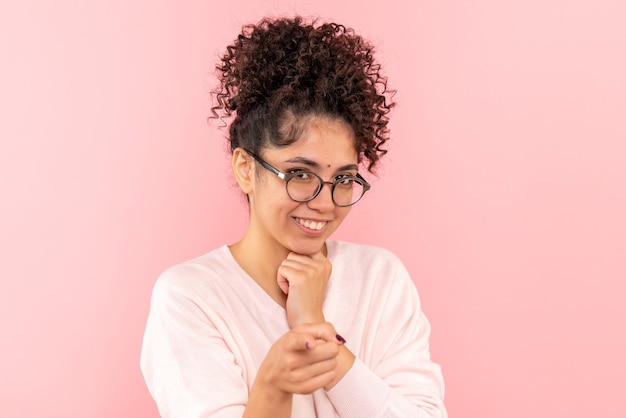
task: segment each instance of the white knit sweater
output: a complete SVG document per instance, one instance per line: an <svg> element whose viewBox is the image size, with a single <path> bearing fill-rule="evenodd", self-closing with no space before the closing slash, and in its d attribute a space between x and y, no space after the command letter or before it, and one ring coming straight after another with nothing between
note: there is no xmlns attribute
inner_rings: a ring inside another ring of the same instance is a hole
<svg viewBox="0 0 626 418"><path fill-rule="evenodd" d="M142 349L141 366L146 382L162 416L168 418L241 417L257 371L271 345L289 329L284 310L242 270L232 256L226 245L203 256L173 267L164 272L155 285ZM417 291L402 263L392 253L379 248L329 240L327 244L328 257L333 267L324 304L324 316L347 341L346 346L358 357L351 369L330 391L319 390L311 395L294 395L292 414L293 418L447 417L443 401L444 386L439 366L429 360L429 341L430 325L421 310Z"/></svg>

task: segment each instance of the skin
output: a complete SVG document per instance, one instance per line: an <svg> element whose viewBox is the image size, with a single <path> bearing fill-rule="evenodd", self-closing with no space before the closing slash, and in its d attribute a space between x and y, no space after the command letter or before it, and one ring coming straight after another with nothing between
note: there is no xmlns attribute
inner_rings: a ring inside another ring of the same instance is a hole
<svg viewBox="0 0 626 418"><path fill-rule="evenodd" d="M325 242L347 216L351 208L334 206L330 186L326 185L316 198L308 202L295 202L286 193L284 181L259 165L243 150L238 148L233 153L232 164L236 180L250 201L250 222L246 233L240 241L230 246L231 253L244 270L285 310L291 330L282 336L270 349L261 365L250 393L244 417L290 417L293 394L309 394L320 388L331 389L351 368L355 357L337 338L337 331L325 319L322 308L332 267L326 256ZM349 126L342 121L314 115L307 120L307 128L296 142L284 148L265 148L260 157L284 173L297 168L313 171L327 182L341 174L356 174L358 156L354 146L354 136ZM324 226L319 230L307 228L301 224L300 220L323 222Z"/></svg>

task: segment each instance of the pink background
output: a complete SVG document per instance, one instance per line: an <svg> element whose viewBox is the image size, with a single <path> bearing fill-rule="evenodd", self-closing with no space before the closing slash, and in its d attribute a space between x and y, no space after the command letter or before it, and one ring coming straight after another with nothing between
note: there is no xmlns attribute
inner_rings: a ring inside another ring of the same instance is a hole
<svg viewBox="0 0 626 418"><path fill-rule="evenodd" d="M620 0L432 1L297 1L163 2L142 0L97 2L28 0L3 2L0 8L0 161L0 256L2 260L0 299L0 415L4 417L157 417L139 371L139 353L152 284L163 268L238 239L245 227L245 208L230 179L222 132L206 124L213 67L218 53L236 34L241 24L278 13L330 16L374 40L397 95L398 107L392 118L393 145L371 193L354 210L336 237L384 246L398 253L411 271L433 326L432 356L443 368L447 385L447 404L451 417L490 418L553 417L626 417L626 31L626 7Z"/></svg>

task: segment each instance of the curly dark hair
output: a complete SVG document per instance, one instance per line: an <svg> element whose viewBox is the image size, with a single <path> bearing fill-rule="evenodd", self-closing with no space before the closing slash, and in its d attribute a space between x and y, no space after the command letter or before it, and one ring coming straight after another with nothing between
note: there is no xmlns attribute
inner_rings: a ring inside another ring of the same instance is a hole
<svg viewBox="0 0 626 418"><path fill-rule="evenodd" d="M220 84L212 93L217 104L211 108L213 117L222 119L234 116L229 129L230 150L240 147L257 154L266 146L285 146L297 141L309 116L322 116L344 120L352 129L355 136L355 148L361 162L364 157L368 162L368 170L372 171L382 155L388 152L381 147L388 139L388 113L394 105L392 99L394 91L387 89L387 78L382 75L380 65L374 59L372 45L345 26L335 23L306 23L300 16L292 18L264 19L255 25L246 25L233 44L229 45L216 68Z"/></svg>

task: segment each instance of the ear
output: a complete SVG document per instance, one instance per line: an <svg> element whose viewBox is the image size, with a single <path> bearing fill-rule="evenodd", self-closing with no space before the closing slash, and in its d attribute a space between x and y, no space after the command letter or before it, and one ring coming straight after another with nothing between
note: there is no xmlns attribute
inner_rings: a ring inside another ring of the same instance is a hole
<svg viewBox="0 0 626 418"><path fill-rule="evenodd" d="M254 161L242 148L238 147L233 151L232 162L233 173L238 184L242 191L246 194L251 193L252 189L254 174Z"/></svg>

